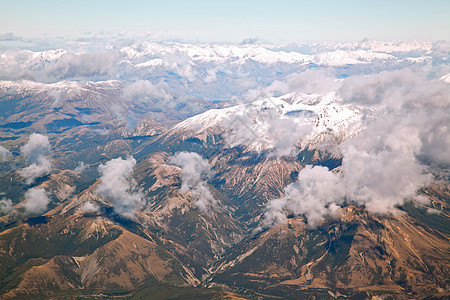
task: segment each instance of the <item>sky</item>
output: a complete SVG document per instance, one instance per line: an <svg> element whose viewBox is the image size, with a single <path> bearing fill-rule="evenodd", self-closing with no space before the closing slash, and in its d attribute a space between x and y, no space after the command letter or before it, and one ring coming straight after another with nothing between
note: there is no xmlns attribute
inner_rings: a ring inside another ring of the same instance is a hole
<svg viewBox="0 0 450 300"><path fill-rule="evenodd" d="M204 42L239 42L246 38L259 38L265 41L276 42L341 41L358 41L366 38L378 40L448 40L450 36L450 0L379 0L375 1L357 0L327 0L305 1L280 0L276 1L258 0L242 0L214 1L196 0L190 1L168 0L162 1L124 0L79 0L75 1L61 0L0 0L0 34L13 33L17 36L29 38L46 36L69 36L104 30L113 31L145 32L162 38Z"/></svg>

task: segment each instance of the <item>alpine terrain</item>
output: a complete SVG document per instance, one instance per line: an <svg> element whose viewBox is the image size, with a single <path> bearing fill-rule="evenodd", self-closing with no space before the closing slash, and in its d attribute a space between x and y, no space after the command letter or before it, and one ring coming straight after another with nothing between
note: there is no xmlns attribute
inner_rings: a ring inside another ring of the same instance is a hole
<svg viewBox="0 0 450 300"><path fill-rule="evenodd" d="M448 299L450 295L450 77L449 42L386 42L367 40L351 43L330 42L295 44L206 44L110 39L105 42L94 39L17 48L4 46L0 50L0 299L306 299Z"/></svg>

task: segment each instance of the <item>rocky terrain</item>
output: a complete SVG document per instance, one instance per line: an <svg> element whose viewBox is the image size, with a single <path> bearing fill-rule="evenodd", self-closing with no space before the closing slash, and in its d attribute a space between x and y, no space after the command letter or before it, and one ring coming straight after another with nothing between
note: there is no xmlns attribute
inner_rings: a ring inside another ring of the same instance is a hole
<svg viewBox="0 0 450 300"><path fill-rule="evenodd" d="M173 107L155 96L153 101L125 100L124 89L130 84L119 80L65 80L54 83L23 80L0 81L0 299L68 298L195 299L268 299L405 298L445 298L450 296L450 226L449 215L450 191L448 151L448 81L440 77L421 83L423 78L412 71L390 71L379 75L376 70L386 64L399 66L412 62L399 53L438 61L432 45L366 43L367 45L316 44L316 53L304 54L260 47L193 46L144 44L121 49L121 55L128 57L128 72L149 68L164 74L170 52L188 57L194 70L204 64L223 64L233 69L238 62L244 70L253 63L265 65L273 64L285 70L311 64L350 68L354 73L358 65L369 65L365 72L376 74L332 80L340 86L325 90L315 86L317 92L296 91L243 103L208 101L192 95L200 92L206 98L206 82L190 88L190 101L174 101ZM36 73L61 60L66 51L30 55L22 67ZM231 78L232 73L218 70L216 75ZM166 74L169 84L183 80ZM213 86L208 95L217 96Z"/></svg>

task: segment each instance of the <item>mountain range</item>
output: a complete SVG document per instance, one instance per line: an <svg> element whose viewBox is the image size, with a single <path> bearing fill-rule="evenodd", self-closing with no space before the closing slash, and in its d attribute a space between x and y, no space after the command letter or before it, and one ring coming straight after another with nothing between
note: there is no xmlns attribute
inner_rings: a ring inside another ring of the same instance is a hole
<svg viewBox="0 0 450 300"><path fill-rule="evenodd" d="M91 41L39 51L35 49L7 49L0 52L0 191L0 298L5 299L21 298L242 299L430 298L444 299L450 295L449 149L450 137L449 120L448 43L363 41L358 43L325 43L285 45L196 45L177 43L144 42L102 47Z"/></svg>

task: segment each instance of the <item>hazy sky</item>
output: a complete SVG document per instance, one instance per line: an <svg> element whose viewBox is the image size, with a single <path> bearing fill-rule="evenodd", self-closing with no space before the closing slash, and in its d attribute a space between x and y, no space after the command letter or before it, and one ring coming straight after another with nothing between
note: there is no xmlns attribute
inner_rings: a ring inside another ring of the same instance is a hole
<svg viewBox="0 0 450 300"><path fill-rule="evenodd" d="M360 40L364 38L384 40L439 39L450 39L450 0L338 0L292 1L288 0L268 1L264 0L192 1L164 0L158 1L130 0L72 0L0 0L0 34L11 32L19 36L30 37L39 37L47 34L51 36L63 36L91 31L108 30L124 30L153 33L168 38L176 38L194 41L223 41L238 42L247 37L257 37L274 42L340 40Z"/></svg>

